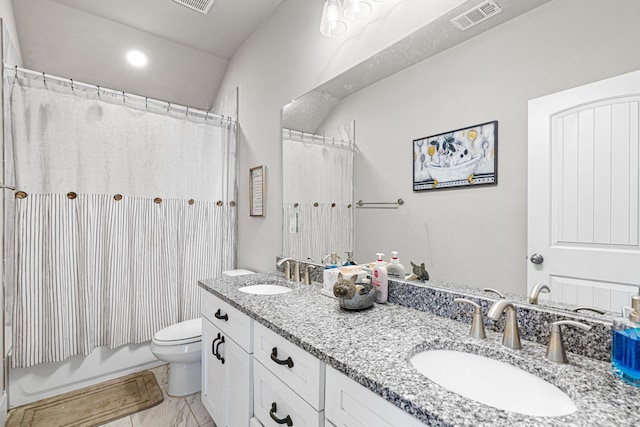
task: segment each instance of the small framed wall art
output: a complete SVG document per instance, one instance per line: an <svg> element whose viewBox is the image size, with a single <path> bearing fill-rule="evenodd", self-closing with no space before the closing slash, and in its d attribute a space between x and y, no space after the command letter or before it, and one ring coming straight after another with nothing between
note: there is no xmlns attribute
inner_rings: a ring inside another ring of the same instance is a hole
<svg viewBox="0 0 640 427"><path fill-rule="evenodd" d="M413 191L419 191L493 184L497 184L498 122L492 121L419 139L413 140Z"/></svg>
<svg viewBox="0 0 640 427"><path fill-rule="evenodd" d="M264 165L250 168L249 186L250 198L250 216L264 217L265 215L264 209L265 203L265 167Z"/></svg>

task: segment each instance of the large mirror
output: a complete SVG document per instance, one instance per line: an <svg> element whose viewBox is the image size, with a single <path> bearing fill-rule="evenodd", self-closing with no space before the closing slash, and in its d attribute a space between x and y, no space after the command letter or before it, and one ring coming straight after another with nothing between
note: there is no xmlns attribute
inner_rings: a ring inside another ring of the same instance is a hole
<svg viewBox="0 0 640 427"><path fill-rule="evenodd" d="M449 21L478 2L468 2L368 60L283 107L284 189L285 211L283 229L283 242L300 229L292 222L299 221L288 203L299 203L304 195L311 204L318 200L322 191L352 197L352 209L341 220L339 237L352 236L352 241L336 243L334 236L320 228L304 238L316 242L327 238L322 249L312 254L309 248L296 252L292 244L284 244L283 255L320 262L318 256L335 249L343 258L345 250L352 249L358 263L374 261L375 253L398 251L401 263L410 271L410 262L425 263L434 284L444 286L448 283L467 285L482 294L484 288L494 288L512 298L525 303L533 283L527 283L527 269L530 265L527 249L527 106L528 100L626 71L609 63L605 71L576 78L576 62L563 53L572 48L576 55L589 48L578 40L591 37L588 27L572 28L577 33L567 42L563 27L546 24L569 12L563 2L504 0L499 3L507 17L494 23L488 20L481 30L468 32L455 31ZM493 121L499 122L499 185L417 192L412 189L413 140ZM292 156L287 138L296 131L308 134L308 138L336 141L352 150L354 171L341 176L332 172L333 181L326 177L304 188L302 177L313 169L304 166L318 161L324 154L314 154L306 160ZM579 294L573 301L565 295L557 300L542 292L539 304L563 309L594 305ZM473 36L544 3L541 7L514 20L477 37ZM545 28L545 40L563 40L563 46L536 42L540 28ZM580 15L589 21L589 10ZM358 201L374 205L358 207ZM404 205L393 205L401 199Z"/></svg>

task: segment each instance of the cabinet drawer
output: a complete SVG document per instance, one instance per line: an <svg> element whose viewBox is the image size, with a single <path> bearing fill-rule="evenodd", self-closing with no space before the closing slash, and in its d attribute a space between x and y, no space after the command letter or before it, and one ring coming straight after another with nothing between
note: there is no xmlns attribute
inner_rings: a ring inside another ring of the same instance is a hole
<svg viewBox="0 0 640 427"><path fill-rule="evenodd" d="M222 300L206 291L203 291L201 300L202 310L202 315L209 320L225 334L231 338L242 348L249 354L253 353L253 343L252 336L253 320L246 315Z"/></svg>
<svg viewBox="0 0 640 427"><path fill-rule="evenodd" d="M324 413L313 408L295 393L259 362L256 361L254 365L254 414L264 426L280 427L283 423L278 423L276 419L284 420L288 415L291 422L294 427L324 427Z"/></svg>
<svg viewBox="0 0 640 427"><path fill-rule="evenodd" d="M391 403L331 367L326 368L326 389L327 393L326 408L326 418L337 426L354 427L393 427L397 426L410 427L424 427L424 424Z"/></svg>
<svg viewBox="0 0 640 427"><path fill-rule="evenodd" d="M257 322L254 331L254 357L299 395L316 410L324 410L324 370L325 364L318 359Z"/></svg>

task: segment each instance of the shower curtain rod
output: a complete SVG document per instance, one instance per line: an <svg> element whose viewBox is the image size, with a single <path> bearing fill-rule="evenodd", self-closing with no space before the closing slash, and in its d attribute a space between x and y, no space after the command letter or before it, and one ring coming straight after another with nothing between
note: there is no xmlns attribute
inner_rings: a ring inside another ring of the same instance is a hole
<svg viewBox="0 0 640 427"><path fill-rule="evenodd" d="M290 138L295 135L296 137L300 137L301 142L307 142L316 144L321 145L331 145L338 146L338 148L347 149L357 151L357 146L352 142L323 136L296 130L285 128L283 128L283 132L287 132ZM311 137L311 141L304 141L305 136Z"/></svg>
<svg viewBox="0 0 640 427"><path fill-rule="evenodd" d="M62 86L70 87L73 92L77 88L81 88L86 92L95 91L99 97L104 95L122 99L123 104L127 105L127 100L137 100L144 103L145 109L148 109L150 103L156 106L166 108L167 112L171 111L184 113L186 117L190 114L194 116L203 116L205 120L218 118L222 121L228 120L231 124L237 121L232 117L214 113L194 107L177 104L162 100L122 91L102 87L98 85L74 81L73 79L65 78L12 65L7 64L3 62L3 68L6 74L14 73L16 78L20 72L27 78L35 80L41 80L45 85L49 82L53 82Z"/></svg>

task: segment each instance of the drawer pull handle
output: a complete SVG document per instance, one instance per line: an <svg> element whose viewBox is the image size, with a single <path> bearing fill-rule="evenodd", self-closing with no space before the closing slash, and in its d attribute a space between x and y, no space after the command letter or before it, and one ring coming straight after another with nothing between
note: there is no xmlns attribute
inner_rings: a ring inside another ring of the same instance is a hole
<svg viewBox="0 0 640 427"><path fill-rule="evenodd" d="M275 414L277 411L277 407L275 402L273 402L269 413L271 418L278 424L285 424L290 427L293 426L293 423L290 416L288 415L284 418L282 419L278 418Z"/></svg>
<svg viewBox="0 0 640 427"><path fill-rule="evenodd" d="M218 309L215 314L215 317L218 319L225 320L223 321L228 321L228 315L226 314L222 315L220 309Z"/></svg>
<svg viewBox="0 0 640 427"><path fill-rule="evenodd" d="M222 364L226 363L224 357L221 356L219 352L219 346L224 343L225 343L225 339L224 336L220 336L220 340L217 345L215 349L215 353L214 353L217 359L221 361Z"/></svg>
<svg viewBox="0 0 640 427"><path fill-rule="evenodd" d="M215 349L215 345L216 341L220 339L220 334L218 334L218 335L212 342L211 351L213 355L217 356Z"/></svg>
<svg viewBox="0 0 640 427"><path fill-rule="evenodd" d="M272 348L271 356L271 360L280 365L287 365L289 369L290 368L293 368L294 364L294 363L291 357L289 357L285 360L278 359L277 354L277 347Z"/></svg>

